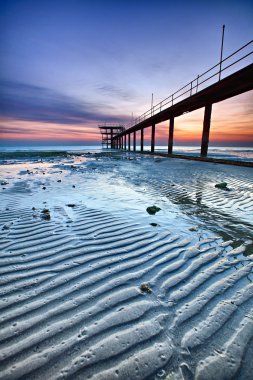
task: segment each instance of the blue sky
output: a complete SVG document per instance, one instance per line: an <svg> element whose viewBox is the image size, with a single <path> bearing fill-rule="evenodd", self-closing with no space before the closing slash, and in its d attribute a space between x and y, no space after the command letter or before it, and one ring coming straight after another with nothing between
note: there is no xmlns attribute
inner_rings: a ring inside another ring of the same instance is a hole
<svg viewBox="0 0 253 380"><path fill-rule="evenodd" d="M64 138L59 127L64 126L65 133L71 134L72 129L82 128L82 139L96 140L95 132L97 123L101 121L128 121L133 113L137 116L149 108L152 92L155 104L211 66L219 61L221 33L222 24L226 24L224 50L224 57L253 38L253 6L251 1L191 1L97 0L46 0L42 1L38 0L0 0L0 80L2 89L0 95L0 112L1 124L4 139L29 139L29 133L33 140L39 139ZM42 135L35 132L44 128L46 132ZM54 137L47 133L54 128Z"/></svg>

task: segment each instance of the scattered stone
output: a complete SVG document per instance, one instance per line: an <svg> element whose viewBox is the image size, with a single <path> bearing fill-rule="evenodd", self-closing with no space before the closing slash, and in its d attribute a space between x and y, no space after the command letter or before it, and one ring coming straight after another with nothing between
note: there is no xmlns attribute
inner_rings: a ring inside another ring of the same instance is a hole
<svg viewBox="0 0 253 380"><path fill-rule="evenodd" d="M45 172L43 172L43 175L45 175Z"/></svg>
<svg viewBox="0 0 253 380"><path fill-rule="evenodd" d="M47 209L45 209L41 211L41 218L45 220L50 220L51 218L50 211Z"/></svg>
<svg viewBox="0 0 253 380"><path fill-rule="evenodd" d="M225 182L221 182L223 183L219 183L215 185L215 187L223 190L229 191L231 190L227 187L227 183Z"/></svg>
<svg viewBox="0 0 253 380"><path fill-rule="evenodd" d="M68 207L74 208L76 205L74 204L67 204Z"/></svg>
<svg viewBox="0 0 253 380"><path fill-rule="evenodd" d="M33 212L35 210L37 209L34 207L32 207Z"/></svg>
<svg viewBox="0 0 253 380"><path fill-rule="evenodd" d="M6 208L6 211L9 211L9 208Z"/></svg>
<svg viewBox="0 0 253 380"><path fill-rule="evenodd" d="M47 188L44 186L41 188L44 190Z"/></svg>
<svg viewBox="0 0 253 380"><path fill-rule="evenodd" d="M156 213L157 212L161 210L159 207L155 206L151 206L147 208L146 211L151 215L155 215Z"/></svg>
<svg viewBox="0 0 253 380"><path fill-rule="evenodd" d="M2 228L2 230L8 230L10 227L6 225L5 224Z"/></svg>
<svg viewBox="0 0 253 380"><path fill-rule="evenodd" d="M1 184L1 186L6 186L4 185L10 184L6 181L2 181Z"/></svg>
<svg viewBox="0 0 253 380"><path fill-rule="evenodd" d="M75 185L72 185L73 188L75 188Z"/></svg>
<svg viewBox="0 0 253 380"><path fill-rule="evenodd" d="M58 181L57 179L57 182L61 182L60 178Z"/></svg>
<svg viewBox="0 0 253 380"><path fill-rule="evenodd" d="M198 227L191 227L190 226L189 231L193 231L191 232L196 231L198 230Z"/></svg>
<svg viewBox="0 0 253 380"><path fill-rule="evenodd" d="M140 289L142 292L147 293L152 293L152 290L149 284L147 283L143 283L142 285L141 283Z"/></svg>
<svg viewBox="0 0 253 380"><path fill-rule="evenodd" d="M42 210L43 215L44 214L47 214L51 212L47 209L46 209Z"/></svg>
<svg viewBox="0 0 253 380"><path fill-rule="evenodd" d="M151 226L156 227L160 225L156 223L150 223Z"/></svg>

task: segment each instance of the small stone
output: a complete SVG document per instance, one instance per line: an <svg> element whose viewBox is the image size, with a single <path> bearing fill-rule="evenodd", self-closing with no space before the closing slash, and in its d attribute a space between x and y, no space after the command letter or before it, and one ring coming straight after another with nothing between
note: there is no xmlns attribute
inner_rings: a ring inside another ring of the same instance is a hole
<svg viewBox="0 0 253 380"><path fill-rule="evenodd" d="M5 224L2 228L2 230L8 230L10 227L6 225Z"/></svg>
<svg viewBox="0 0 253 380"><path fill-rule="evenodd" d="M61 180L57 180L57 182L61 182Z"/></svg>
<svg viewBox="0 0 253 380"><path fill-rule="evenodd" d="M146 211L151 215L155 215L156 213L157 212L161 210L159 207L155 206L151 206L147 208Z"/></svg>
<svg viewBox="0 0 253 380"><path fill-rule="evenodd" d="M41 212L42 215L41 216L42 219L46 220L50 220L51 218L50 211L47 209L43 209Z"/></svg>
<svg viewBox="0 0 253 380"><path fill-rule="evenodd" d="M73 188L75 188L75 185L72 185Z"/></svg>
<svg viewBox="0 0 253 380"><path fill-rule="evenodd" d="M34 207L32 207L33 212L35 210L37 209Z"/></svg>
<svg viewBox="0 0 253 380"><path fill-rule="evenodd" d="M74 208L76 205L74 204L67 204L68 207Z"/></svg>
<svg viewBox="0 0 253 380"><path fill-rule="evenodd" d="M231 190L227 187L227 183L225 182L221 182L223 183L219 183L215 185L215 187L223 190L229 191Z"/></svg>
<svg viewBox="0 0 253 380"><path fill-rule="evenodd" d="M160 225L156 223L150 223L151 226L156 227Z"/></svg>
<svg viewBox="0 0 253 380"><path fill-rule="evenodd" d="M147 293L151 293L152 291L152 290L149 284L147 283L143 283L142 285L141 283L140 289L142 292Z"/></svg>
<svg viewBox="0 0 253 380"><path fill-rule="evenodd" d="M42 212L43 214L47 214L51 212L47 209L43 209Z"/></svg>
<svg viewBox="0 0 253 380"><path fill-rule="evenodd" d="M4 185L10 184L6 181L2 181L1 184L1 186L6 186Z"/></svg>
<svg viewBox="0 0 253 380"><path fill-rule="evenodd" d="M44 190L47 188L44 186L41 188Z"/></svg>
<svg viewBox="0 0 253 380"><path fill-rule="evenodd" d="M49 214L45 214L41 215L41 218L45 220L50 220L51 218L50 214L48 213Z"/></svg>
<svg viewBox="0 0 253 380"><path fill-rule="evenodd" d="M198 227L191 227L190 226L189 231L193 232L198 230Z"/></svg>

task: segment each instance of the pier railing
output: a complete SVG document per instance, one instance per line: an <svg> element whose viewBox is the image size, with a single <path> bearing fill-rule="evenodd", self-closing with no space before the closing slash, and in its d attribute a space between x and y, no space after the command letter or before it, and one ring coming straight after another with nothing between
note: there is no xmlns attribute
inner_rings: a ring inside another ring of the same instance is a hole
<svg viewBox="0 0 253 380"><path fill-rule="evenodd" d="M226 71L227 75L231 74L231 70L242 61L247 59L253 52L252 47L253 39L246 44L241 47L209 69L200 75L195 78L184 86L152 107L147 111L140 116L134 119L129 123L125 125L125 129L132 127L160 112L165 109L170 107L182 100L191 96L195 94L199 91L221 80L221 74Z"/></svg>

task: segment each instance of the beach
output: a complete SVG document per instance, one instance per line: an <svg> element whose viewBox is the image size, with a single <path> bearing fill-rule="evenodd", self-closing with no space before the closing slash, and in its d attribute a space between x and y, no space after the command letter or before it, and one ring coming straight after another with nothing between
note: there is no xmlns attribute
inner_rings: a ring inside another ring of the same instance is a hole
<svg viewBox="0 0 253 380"><path fill-rule="evenodd" d="M46 154L42 152L32 155L6 156L1 165L1 201L0 232L1 236L0 285L1 302L0 319L0 379L68 379L119 380L131 379L201 380L222 379L252 380L253 330L253 168L223 165L128 152L99 152Z"/></svg>

